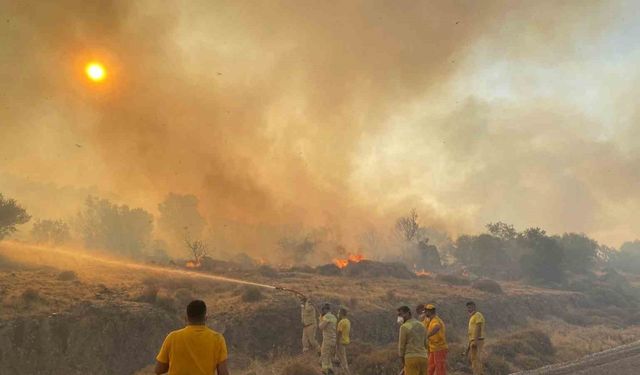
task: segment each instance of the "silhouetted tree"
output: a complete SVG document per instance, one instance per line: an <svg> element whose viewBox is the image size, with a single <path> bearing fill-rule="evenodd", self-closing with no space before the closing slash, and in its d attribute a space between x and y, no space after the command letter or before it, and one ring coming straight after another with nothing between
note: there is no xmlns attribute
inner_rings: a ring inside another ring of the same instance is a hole
<svg viewBox="0 0 640 375"><path fill-rule="evenodd" d="M16 226L27 223L31 218L23 207L18 204L14 199L4 198L2 194L0 194L0 240L1 240L17 231Z"/></svg>
<svg viewBox="0 0 640 375"><path fill-rule="evenodd" d="M395 229L405 241L409 242L415 239L418 233L419 228L418 219L418 215L414 209L412 209L407 216L402 217L398 218L395 225Z"/></svg>
<svg viewBox="0 0 640 375"><path fill-rule="evenodd" d="M556 240L546 235L545 231L539 228L528 228L518 238L520 245L528 251L520 260L521 267L526 277L533 282L542 283L560 283L564 281L565 277L563 267L564 256L563 249Z"/></svg>
<svg viewBox="0 0 640 375"><path fill-rule="evenodd" d="M69 225L62 220L39 220L35 222L31 231L31 235L34 241L41 244L59 245L65 243L71 238Z"/></svg>
<svg viewBox="0 0 640 375"><path fill-rule="evenodd" d="M577 273L584 273L592 270L595 264L599 246L597 242L583 234L571 233L565 233L560 237L556 237L564 253L564 263L567 270Z"/></svg>
<svg viewBox="0 0 640 375"><path fill-rule="evenodd" d="M167 236L166 238L175 244L184 237L185 230L198 239L201 235L206 223L204 219L198 210L198 200L196 196L192 195L183 195L171 193L157 206L160 213L158 220L158 228Z"/></svg>
<svg viewBox="0 0 640 375"><path fill-rule="evenodd" d="M108 250L121 255L132 256L140 256L150 240L153 227L153 215L140 208L130 208L126 205L117 205L105 199L90 196L86 199L84 209L78 213L77 222L86 247Z"/></svg>

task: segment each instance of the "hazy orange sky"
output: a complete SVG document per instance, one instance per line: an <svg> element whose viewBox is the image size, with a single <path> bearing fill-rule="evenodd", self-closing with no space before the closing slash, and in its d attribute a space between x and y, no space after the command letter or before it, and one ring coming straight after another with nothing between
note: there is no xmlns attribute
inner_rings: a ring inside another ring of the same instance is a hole
<svg viewBox="0 0 640 375"><path fill-rule="evenodd" d="M457 233L480 231L486 222L502 220L521 228L538 225L553 233L583 231L612 246L640 236L640 131L636 101L640 55L640 4L633 1L324 1L0 1L0 191L25 203L35 217L65 217L72 214L88 193L156 211L157 204L169 192L197 194L201 201L201 210L214 227L233 223L249 247L272 238L266 232L302 227L333 227L342 236L392 222L398 214L416 207L424 224ZM108 74L101 84L89 82L84 75L86 62L103 62Z"/></svg>

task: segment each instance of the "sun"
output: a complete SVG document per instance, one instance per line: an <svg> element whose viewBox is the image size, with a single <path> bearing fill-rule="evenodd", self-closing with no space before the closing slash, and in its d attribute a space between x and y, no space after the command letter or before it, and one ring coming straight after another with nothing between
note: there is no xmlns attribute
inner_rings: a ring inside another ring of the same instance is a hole
<svg viewBox="0 0 640 375"><path fill-rule="evenodd" d="M86 65L85 72L88 78L94 82L98 82L104 80L106 76L106 71L103 65L99 63L95 62L93 62Z"/></svg>

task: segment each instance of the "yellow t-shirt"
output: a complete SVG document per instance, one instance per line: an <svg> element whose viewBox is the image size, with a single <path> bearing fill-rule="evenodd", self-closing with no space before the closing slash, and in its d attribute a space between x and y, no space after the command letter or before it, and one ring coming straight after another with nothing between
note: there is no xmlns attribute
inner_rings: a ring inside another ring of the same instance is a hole
<svg viewBox="0 0 640 375"><path fill-rule="evenodd" d="M350 331L351 325L350 321L346 318L342 318L344 319L341 319L337 326L337 331L339 332L340 336L340 343L344 345L346 345L350 344Z"/></svg>
<svg viewBox="0 0 640 375"><path fill-rule="evenodd" d="M469 321L468 332L468 336L469 342L474 339L475 335L476 328L478 324L481 324L481 327L479 339L484 339L485 329L485 320L483 315L479 312L476 312L470 317Z"/></svg>
<svg viewBox="0 0 640 375"><path fill-rule="evenodd" d="M429 320L427 332L431 332L437 326L441 327L438 333L428 338L429 352L435 352L448 349L448 346L446 340L446 329L444 323L437 315Z"/></svg>
<svg viewBox="0 0 640 375"><path fill-rule="evenodd" d="M214 331L203 325L189 325L182 329L171 332L166 338L159 353L156 358L160 362L169 364L169 375L211 375L216 373L217 365L226 360L228 355L225 339L220 333Z"/></svg>

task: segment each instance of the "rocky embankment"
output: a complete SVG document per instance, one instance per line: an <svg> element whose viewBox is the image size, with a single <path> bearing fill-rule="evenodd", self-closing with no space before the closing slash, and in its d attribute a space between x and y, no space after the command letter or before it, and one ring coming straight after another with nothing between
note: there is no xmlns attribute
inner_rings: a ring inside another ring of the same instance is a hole
<svg viewBox="0 0 640 375"><path fill-rule="evenodd" d="M135 302L109 303L101 304L92 302L76 306L68 311L44 316L19 318L0 322L0 374L43 375L116 375L131 374L150 363L168 331L179 326L180 322L163 311L152 306Z"/></svg>

